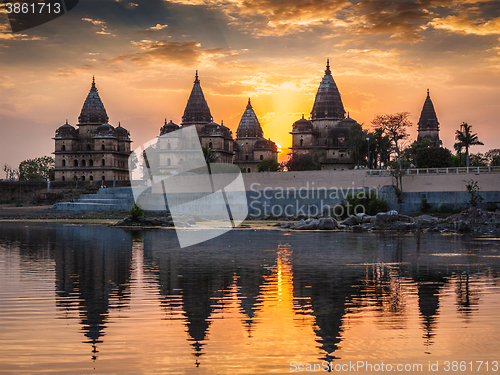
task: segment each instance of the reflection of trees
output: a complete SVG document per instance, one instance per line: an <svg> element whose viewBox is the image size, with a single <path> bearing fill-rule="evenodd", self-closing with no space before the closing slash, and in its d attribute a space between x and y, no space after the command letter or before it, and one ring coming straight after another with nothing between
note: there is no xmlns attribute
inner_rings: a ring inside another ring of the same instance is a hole
<svg viewBox="0 0 500 375"><path fill-rule="evenodd" d="M69 312L78 310L81 318L82 329L88 340L84 342L92 344L94 354L93 359L97 359L97 344L102 342L110 309L126 306L130 299L130 280L132 253L130 236L119 229L104 228L91 226L86 227L76 226L62 226L57 229L56 234L58 240L55 245L56 277L56 292L57 306Z"/></svg>

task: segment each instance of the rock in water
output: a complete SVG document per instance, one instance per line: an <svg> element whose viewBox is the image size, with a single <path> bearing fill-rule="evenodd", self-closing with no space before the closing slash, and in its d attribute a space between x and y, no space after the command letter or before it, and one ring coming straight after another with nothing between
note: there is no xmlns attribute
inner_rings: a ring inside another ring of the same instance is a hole
<svg viewBox="0 0 500 375"><path fill-rule="evenodd" d="M338 226L338 224L336 220L330 217L326 218L323 218L319 219L318 229L323 230L333 230L337 228Z"/></svg>

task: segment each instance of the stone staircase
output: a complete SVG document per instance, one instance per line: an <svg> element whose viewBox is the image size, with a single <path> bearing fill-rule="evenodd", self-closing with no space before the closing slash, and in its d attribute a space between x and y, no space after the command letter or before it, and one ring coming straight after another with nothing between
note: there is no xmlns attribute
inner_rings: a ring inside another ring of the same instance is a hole
<svg viewBox="0 0 500 375"><path fill-rule="evenodd" d="M134 202L134 198L130 187L121 187L117 188L100 188L96 194L84 194L72 202L62 202L54 204L51 208L52 211L72 212L78 213L100 211L129 211Z"/></svg>

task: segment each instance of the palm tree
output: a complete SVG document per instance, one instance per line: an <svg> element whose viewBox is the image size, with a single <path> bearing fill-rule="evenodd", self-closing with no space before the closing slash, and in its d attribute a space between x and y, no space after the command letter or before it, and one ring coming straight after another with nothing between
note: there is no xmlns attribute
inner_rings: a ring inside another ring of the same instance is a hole
<svg viewBox="0 0 500 375"><path fill-rule="evenodd" d="M218 156L213 152L212 148L204 147L202 147L202 150L204 155L205 161L207 164L209 174L211 174L211 169L210 164L213 163L217 162L218 158Z"/></svg>
<svg viewBox="0 0 500 375"><path fill-rule="evenodd" d="M468 168L470 163L469 160L469 150L470 146L477 145L485 145L478 140L477 134L471 131L472 126L464 122L461 126L462 130L457 130L455 139L458 141L454 145L455 150L459 153L465 148L466 160L466 165Z"/></svg>

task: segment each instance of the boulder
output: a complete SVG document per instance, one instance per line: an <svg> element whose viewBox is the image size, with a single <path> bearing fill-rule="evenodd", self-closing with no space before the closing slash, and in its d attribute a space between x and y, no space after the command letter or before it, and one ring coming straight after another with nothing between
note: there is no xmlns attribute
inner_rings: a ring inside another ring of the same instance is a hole
<svg viewBox="0 0 500 375"><path fill-rule="evenodd" d="M323 230L332 230L337 228L338 226L338 224L336 220L330 217L326 218L322 218L320 220L319 218L318 229Z"/></svg>
<svg viewBox="0 0 500 375"><path fill-rule="evenodd" d="M356 225L358 224L356 216L352 215L346 219L342 222L343 225L350 226Z"/></svg>
<svg viewBox="0 0 500 375"><path fill-rule="evenodd" d="M305 225L306 225L305 220L302 219L300 220L292 227L290 228L294 229L297 229L302 226Z"/></svg>

